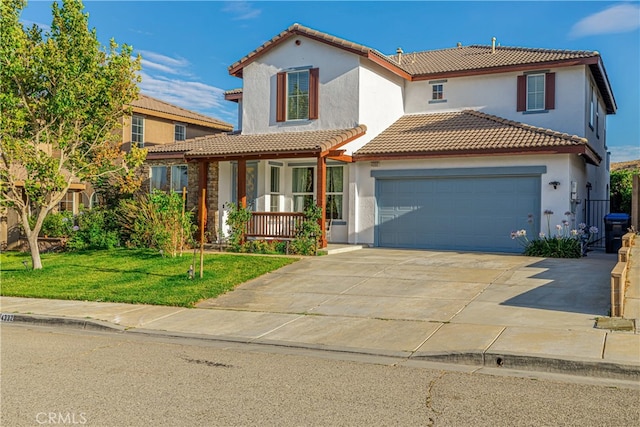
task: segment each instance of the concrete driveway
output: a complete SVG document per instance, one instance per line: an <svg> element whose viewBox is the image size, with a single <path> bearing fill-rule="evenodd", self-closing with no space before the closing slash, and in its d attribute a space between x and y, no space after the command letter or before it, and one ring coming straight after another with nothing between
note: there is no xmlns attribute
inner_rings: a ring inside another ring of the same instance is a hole
<svg viewBox="0 0 640 427"><path fill-rule="evenodd" d="M297 322L296 327L323 329L321 317L370 319L419 322L425 326L429 323L466 324L502 327L511 326L593 330L595 317L608 315L610 300L609 277L616 260L615 254L592 252L583 259L547 259L501 254L446 252L366 248L361 250L320 257L308 258L246 283L219 298L199 303L198 308L215 308L257 312L315 315L305 317L306 322Z"/></svg>

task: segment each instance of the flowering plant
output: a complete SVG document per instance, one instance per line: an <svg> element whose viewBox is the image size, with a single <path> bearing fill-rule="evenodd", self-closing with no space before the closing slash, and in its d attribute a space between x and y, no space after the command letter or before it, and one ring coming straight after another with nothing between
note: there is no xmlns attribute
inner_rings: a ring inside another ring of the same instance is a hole
<svg viewBox="0 0 640 427"><path fill-rule="evenodd" d="M554 227L556 232L552 233L550 222L550 218L553 213L551 210L545 210L544 214L547 218L547 233L539 232L537 238L530 240L527 236L525 229L510 232L513 240L517 239L524 248L524 254L530 256L552 257L559 258L578 258L584 255L586 246L598 231L597 227L589 227L583 223L579 224L577 229L571 229L570 225L575 216L570 212L565 212L566 219ZM533 215L529 214L528 223L533 225Z"/></svg>

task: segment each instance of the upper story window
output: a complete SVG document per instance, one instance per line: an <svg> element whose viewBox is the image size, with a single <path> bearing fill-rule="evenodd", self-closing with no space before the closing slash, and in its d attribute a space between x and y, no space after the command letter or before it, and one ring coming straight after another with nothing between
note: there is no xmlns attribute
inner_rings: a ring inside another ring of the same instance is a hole
<svg viewBox="0 0 640 427"><path fill-rule="evenodd" d="M536 72L534 73L527 73L517 77L517 111L530 112L545 112L555 108L555 73L545 72Z"/></svg>
<svg viewBox="0 0 640 427"><path fill-rule="evenodd" d="M440 100L444 98L443 93L444 95L443 85L441 84L437 84L432 86L432 100Z"/></svg>
<svg viewBox="0 0 640 427"><path fill-rule="evenodd" d="M301 71L299 72L291 72L287 74L287 120L299 120L308 119L309 115L309 71Z"/></svg>
<svg viewBox="0 0 640 427"><path fill-rule="evenodd" d="M276 122L302 120L318 119L319 70L316 67L311 69L295 70L278 73L276 83Z"/></svg>
<svg viewBox="0 0 640 427"><path fill-rule="evenodd" d="M545 92L545 78L544 74L536 74L534 75L527 75L527 99L526 103L527 107L527 111L545 110L544 98Z"/></svg>
<svg viewBox="0 0 640 427"><path fill-rule="evenodd" d="M131 125L131 137L132 145L136 145L140 148L144 148L144 117L137 115L133 115Z"/></svg>
<svg viewBox="0 0 640 427"><path fill-rule="evenodd" d="M186 126L182 124L175 124L174 139L176 141L182 141L186 139Z"/></svg>
<svg viewBox="0 0 640 427"><path fill-rule="evenodd" d="M440 80L428 81L431 86L431 99L429 100L429 104L442 103L446 102L444 87L447 80Z"/></svg>

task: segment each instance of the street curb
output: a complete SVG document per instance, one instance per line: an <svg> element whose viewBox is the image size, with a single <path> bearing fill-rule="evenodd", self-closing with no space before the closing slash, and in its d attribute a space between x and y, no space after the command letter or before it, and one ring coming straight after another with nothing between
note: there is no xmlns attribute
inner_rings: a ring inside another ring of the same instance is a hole
<svg viewBox="0 0 640 427"><path fill-rule="evenodd" d="M22 323L38 325L53 326L60 326L78 329L83 329L116 332L122 332L126 331L126 328L111 323L93 319L82 319L67 317L44 316L40 315L18 314L4 314L3 323Z"/></svg>
<svg viewBox="0 0 640 427"><path fill-rule="evenodd" d="M566 359L528 355L481 352L454 353L417 353L411 356L410 360L418 360L456 364L474 365L487 368L551 373L571 375L582 377L616 379L640 382L640 366L592 360Z"/></svg>
<svg viewBox="0 0 640 427"><path fill-rule="evenodd" d="M161 337L182 338L296 349L301 349L402 359L409 360L452 364L497 369L559 374L587 378L601 378L640 382L640 366L592 360L565 359L517 354L482 352L452 352L448 353L428 352L392 352L383 350L301 343L274 340L254 339L244 337L222 336L139 328L128 328L100 320L23 314L3 314L2 323L18 323L51 326L60 326L78 329L94 330Z"/></svg>

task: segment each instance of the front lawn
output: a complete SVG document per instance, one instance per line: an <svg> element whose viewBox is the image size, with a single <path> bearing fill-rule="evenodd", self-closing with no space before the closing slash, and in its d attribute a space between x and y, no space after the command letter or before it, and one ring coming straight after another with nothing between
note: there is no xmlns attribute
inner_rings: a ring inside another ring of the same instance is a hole
<svg viewBox="0 0 640 427"><path fill-rule="evenodd" d="M163 257L156 251L116 249L112 250L42 254L43 270L30 270L31 262L30 253L8 252L0 253L0 295L7 296L130 303L192 307L198 301L215 297L232 289L239 284L294 262L293 258L223 254L204 254L204 279L199 279L199 253L196 257L195 268L195 279L190 280L187 273L193 261L193 252L175 258ZM23 265L23 261L27 262L28 269Z"/></svg>

